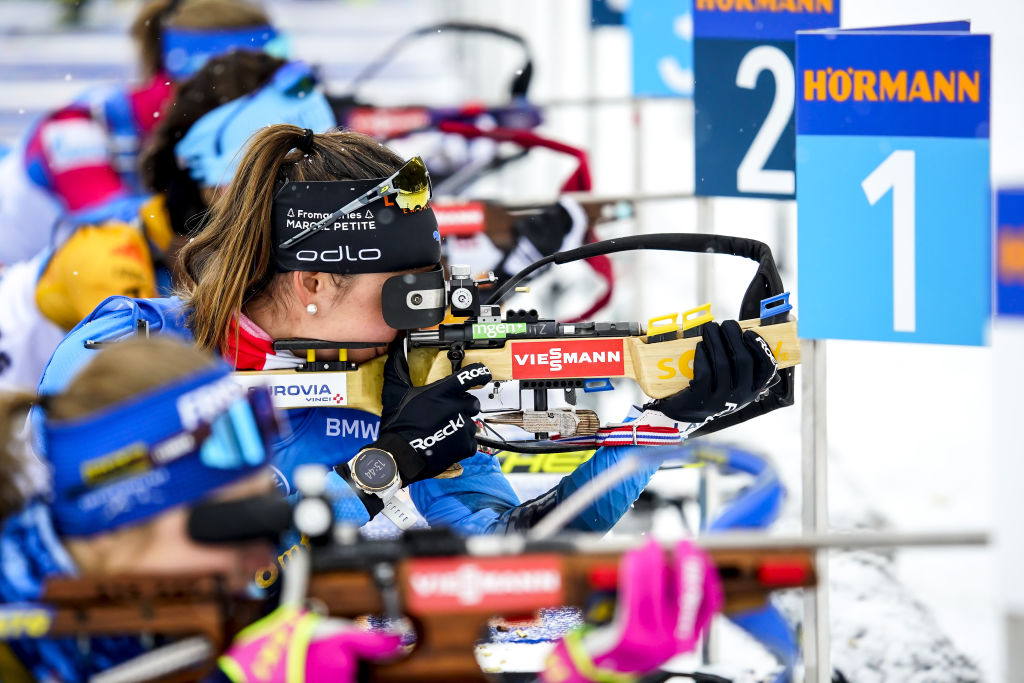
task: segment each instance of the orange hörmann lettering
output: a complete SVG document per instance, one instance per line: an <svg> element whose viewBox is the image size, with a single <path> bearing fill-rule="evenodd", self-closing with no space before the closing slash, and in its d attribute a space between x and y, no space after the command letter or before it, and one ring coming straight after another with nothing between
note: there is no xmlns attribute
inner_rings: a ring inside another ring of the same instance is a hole
<svg viewBox="0 0 1024 683"><path fill-rule="evenodd" d="M899 71L857 69L850 67L845 69L808 69L803 71L804 101L867 102L924 102L979 103L981 95L981 79L979 71L897 70Z"/></svg>
<svg viewBox="0 0 1024 683"><path fill-rule="evenodd" d="M999 282L1006 284L1018 283L1024 285L1024 226L1015 226L1017 227L1004 228L999 237L998 244L998 268Z"/></svg>
<svg viewBox="0 0 1024 683"><path fill-rule="evenodd" d="M834 12L834 0L696 0L696 11L741 12L770 12L789 13L830 14Z"/></svg>

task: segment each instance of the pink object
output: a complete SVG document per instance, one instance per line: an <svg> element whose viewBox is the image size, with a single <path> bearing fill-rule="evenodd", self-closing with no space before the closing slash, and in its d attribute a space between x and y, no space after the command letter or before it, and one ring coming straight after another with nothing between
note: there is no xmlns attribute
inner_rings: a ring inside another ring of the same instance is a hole
<svg viewBox="0 0 1024 683"><path fill-rule="evenodd" d="M38 166L46 177L47 189L62 200L68 210L75 211L99 204L126 193L127 188L113 166L109 156L109 132L81 106L70 106L51 114L41 121L26 144L26 164Z"/></svg>
<svg viewBox="0 0 1024 683"><path fill-rule="evenodd" d="M261 682L266 683L340 683L355 682L359 660L375 660L391 658L401 653L401 636L396 634L363 631L342 620L326 620L318 615L291 607L281 607L266 617L244 629L237 635L230 648L218 661L221 671L235 683Z"/></svg>
<svg viewBox="0 0 1024 683"><path fill-rule="evenodd" d="M401 636L397 634L364 631L351 628L331 636L312 642L309 647L306 665L306 682L311 683L347 683L356 679L359 660L383 660L395 657L402 653Z"/></svg>
<svg viewBox="0 0 1024 683"><path fill-rule="evenodd" d="M144 137L148 136L159 122L166 105L170 103L174 95L174 87L168 74L159 72L146 83L132 88L128 95L134 119Z"/></svg>
<svg viewBox="0 0 1024 683"><path fill-rule="evenodd" d="M652 541L642 548L628 552L621 561L616 611L613 622L607 626L568 634L557 645L542 676L544 683L578 683L597 680L613 680L625 674L644 674L654 670L674 656L694 649L723 600L721 584L714 565L704 552L686 541L678 543L667 565L665 553Z"/></svg>

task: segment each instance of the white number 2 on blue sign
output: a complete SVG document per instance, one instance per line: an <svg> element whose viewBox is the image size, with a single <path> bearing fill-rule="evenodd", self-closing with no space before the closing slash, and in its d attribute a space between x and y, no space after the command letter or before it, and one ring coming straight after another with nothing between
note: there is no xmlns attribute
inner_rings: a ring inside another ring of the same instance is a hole
<svg viewBox="0 0 1024 683"><path fill-rule="evenodd" d="M769 71L774 79L775 89L773 101L766 117L737 169L737 189L743 193L793 194L795 187L794 170L770 170L764 168L790 120L795 100L795 82L794 67L787 55L779 48L769 45L761 45L749 51L740 62L736 77L736 85L742 88L752 90L756 88L758 78L763 71Z"/></svg>

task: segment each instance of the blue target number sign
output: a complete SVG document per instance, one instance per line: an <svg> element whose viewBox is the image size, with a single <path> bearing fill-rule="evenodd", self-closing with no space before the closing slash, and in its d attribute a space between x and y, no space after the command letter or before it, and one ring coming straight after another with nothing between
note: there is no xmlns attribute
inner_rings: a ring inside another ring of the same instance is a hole
<svg viewBox="0 0 1024 683"><path fill-rule="evenodd" d="M695 163L697 195L793 198L795 189L794 168L795 128L793 114L796 86L794 70L795 40L797 30L826 28L839 26L840 0L694 0L693 28L694 38Z"/></svg>
<svg viewBox="0 0 1024 683"><path fill-rule="evenodd" d="M692 97L694 84L693 63L693 27L692 0L631 0L625 12L625 22L630 31L632 42L633 74L633 92L635 96L654 97Z"/></svg>
<svg viewBox="0 0 1024 683"><path fill-rule="evenodd" d="M797 39L796 160L797 181L800 337L983 345L991 309L991 197L989 159L990 37L959 31L916 31L900 30L802 32Z"/></svg>
<svg viewBox="0 0 1024 683"><path fill-rule="evenodd" d="M603 26L621 26L624 20L623 13L623 8L624 4L628 0L591 0L591 23L592 27Z"/></svg>
<svg viewBox="0 0 1024 683"><path fill-rule="evenodd" d="M996 273L997 311L1000 316L1024 316L1024 188L1002 189L997 193L997 232Z"/></svg>

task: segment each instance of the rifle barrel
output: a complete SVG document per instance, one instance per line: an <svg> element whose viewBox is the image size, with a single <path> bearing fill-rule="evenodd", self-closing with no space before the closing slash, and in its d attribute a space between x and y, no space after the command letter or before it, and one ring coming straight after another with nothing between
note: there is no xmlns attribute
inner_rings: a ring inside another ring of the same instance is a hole
<svg viewBox="0 0 1024 683"><path fill-rule="evenodd" d="M805 536L775 536L746 532L715 534L699 539L700 546L708 549L729 548L745 549L770 548L786 548L816 550L849 550L912 547L983 546L990 544L989 532L977 530L957 531L891 532L886 531L876 532L836 532L825 534L813 534Z"/></svg>
<svg viewBox="0 0 1024 683"><path fill-rule="evenodd" d="M763 549L805 551L812 550L844 550L965 546L985 546L991 542L988 532L977 530L918 532L840 532L802 536L788 535L772 535L750 532L731 532L711 534L693 539L699 546L707 550L754 550ZM608 553L621 552L645 543L647 537L641 538L606 537L600 534L579 534L551 539L547 543L565 542L567 549L591 553ZM530 551L530 544L519 536L500 537L472 537L466 540L468 552L473 555L513 554ZM669 550L680 538L660 541Z"/></svg>

